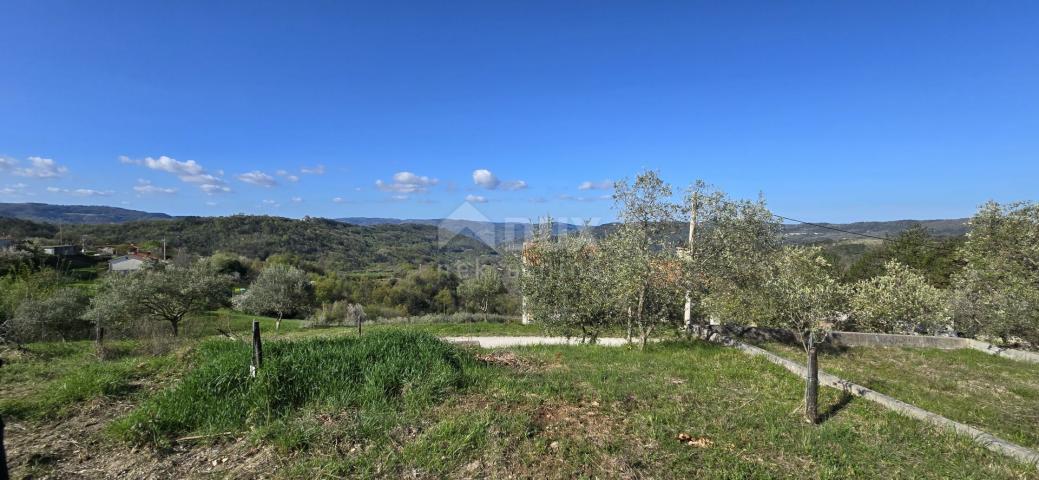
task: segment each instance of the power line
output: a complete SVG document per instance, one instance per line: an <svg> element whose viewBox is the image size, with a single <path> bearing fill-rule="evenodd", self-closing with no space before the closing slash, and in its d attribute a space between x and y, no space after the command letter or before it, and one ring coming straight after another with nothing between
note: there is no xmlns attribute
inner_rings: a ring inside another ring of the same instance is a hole
<svg viewBox="0 0 1039 480"><path fill-rule="evenodd" d="M820 228L822 228L858 236L886 241L892 241L892 239L887 237L883 237L850 231L826 225L801 220L776 214L772 214L776 217L781 219L795 222Z"/></svg>

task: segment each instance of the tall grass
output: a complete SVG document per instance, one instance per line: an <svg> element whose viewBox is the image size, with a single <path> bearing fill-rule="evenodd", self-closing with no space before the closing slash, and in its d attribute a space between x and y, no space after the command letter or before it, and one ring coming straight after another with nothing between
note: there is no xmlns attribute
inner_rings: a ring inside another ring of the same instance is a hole
<svg viewBox="0 0 1039 480"><path fill-rule="evenodd" d="M176 386L157 395L112 427L115 434L131 441L161 444L171 437L189 432L237 431L249 426L262 426L304 408L331 409L339 410L353 408L378 412L415 408L434 403L450 390L462 387L466 383L468 367L476 366L470 355L425 333L386 330L361 337L313 338L303 340L270 342L265 345L264 363L256 378L249 378L250 345L214 339L201 344L196 355L198 366Z"/></svg>

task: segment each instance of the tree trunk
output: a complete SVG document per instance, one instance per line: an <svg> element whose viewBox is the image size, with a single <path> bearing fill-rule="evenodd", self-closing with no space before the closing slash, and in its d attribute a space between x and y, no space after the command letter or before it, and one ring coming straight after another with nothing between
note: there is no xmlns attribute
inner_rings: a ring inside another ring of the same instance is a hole
<svg viewBox="0 0 1039 480"><path fill-rule="evenodd" d="M4 430L5 426L2 418L0 418L0 480L8 480L9 476L8 468L6 458L6 453L4 445Z"/></svg>
<svg viewBox="0 0 1039 480"><path fill-rule="evenodd" d="M805 420L813 425L818 422L818 389L819 385L817 348L814 339L814 334L812 334L808 343L807 355L808 359L807 366L807 372L805 396Z"/></svg>
<svg viewBox="0 0 1039 480"><path fill-rule="evenodd" d="M357 315L357 329L358 337L360 337L362 333L362 319L360 315Z"/></svg>
<svg viewBox="0 0 1039 480"><path fill-rule="evenodd" d="M630 307L627 310L627 315L626 319L627 323L626 335L627 343L630 345L633 339L633 326L632 311Z"/></svg>
<svg viewBox="0 0 1039 480"><path fill-rule="evenodd" d="M104 340L104 329L98 321L95 331L95 350L96 354L100 359L104 359L105 355L103 342Z"/></svg>
<svg viewBox="0 0 1039 480"><path fill-rule="evenodd" d="M277 333L280 329L280 325L282 321L283 316L283 312L279 312L278 317L276 321L276 331Z"/></svg>
<svg viewBox="0 0 1039 480"><path fill-rule="evenodd" d="M179 324L180 318L178 317L179 318L170 319L170 321L172 329L172 333L174 337L178 337L179 331Z"/></svg>

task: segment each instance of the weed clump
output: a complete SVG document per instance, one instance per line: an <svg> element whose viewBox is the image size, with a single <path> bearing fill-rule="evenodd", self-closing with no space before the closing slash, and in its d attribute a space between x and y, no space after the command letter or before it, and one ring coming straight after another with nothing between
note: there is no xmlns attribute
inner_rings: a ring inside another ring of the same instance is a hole
<svg viewBox="0 0 1039 480"><path fill-rule="evenodd" d="M195 358L197 365L178 385L158 394L112 427L117 436L135 442L161 444L173 437L188 432L218 432L262 426L304 408L333 410L350 408L382 413L433 404L450 391L466 384L466 368L477 365L469 354L426 333L386 330L361 337L322 338L271 342L265 345L264 364L254 379L249 376L250 345L212 339L200 345Z"/></svg>

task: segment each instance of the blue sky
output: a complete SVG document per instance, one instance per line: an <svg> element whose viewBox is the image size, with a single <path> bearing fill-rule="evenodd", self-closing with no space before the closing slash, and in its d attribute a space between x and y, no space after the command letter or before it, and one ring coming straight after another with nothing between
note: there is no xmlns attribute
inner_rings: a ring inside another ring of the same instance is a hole
<svg viewBox="0 0 1039 480"><path fill-rule="evenodd" d="M261 213L288 216L376 216L422 218L447 216L468 198L491 219L530 217L549 213L561 218L613 219L605 183L651 167L680 187L700 177L738 196L753 197L761 191L777 213L818 222L968 216L984 200L1034 199L1039 168L1039 2L433 2L71 2L7 0L0 5L4 39L0 59L0 200L112 205L175 214Z"/></svg>

